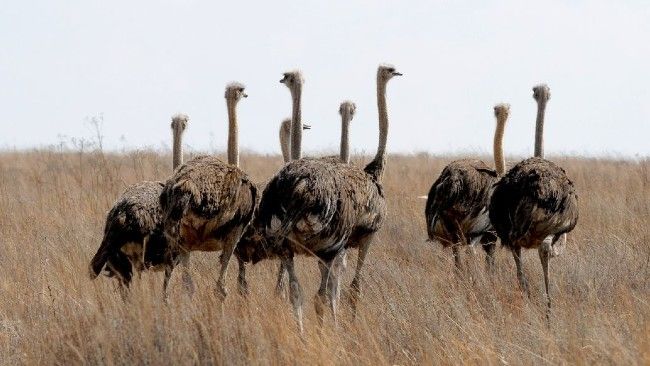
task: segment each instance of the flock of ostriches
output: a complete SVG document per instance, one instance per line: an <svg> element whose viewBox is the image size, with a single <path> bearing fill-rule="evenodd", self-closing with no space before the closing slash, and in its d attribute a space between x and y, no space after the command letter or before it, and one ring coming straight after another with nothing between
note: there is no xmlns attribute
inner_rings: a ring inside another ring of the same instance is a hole
<svg viewBox="0 0 650 366"><path fill-rule="evenodd" d="M315 299L315 310L322 323L324 307L329 307L336 322L337 306L340 296L339 284L348 249L358 248L358 260L350 291L350 305L355 313L362 286L361 271L370 245L386 218L387 211L382 179L386 163L386 144L389 124L386 97L386 85L393 77L402 75L393 66L383 65L377 69L377 99L379 122L379 144L375 158L362 169L349 163L348 126L355 113L356 105L348 101L341 103L342 133L340 155L318 158L302 158L301 153L302 131L310 127L302 123L301 110L302 74L297 71L285 73L281 81L289 89L292 99L292 117L281 124L280 139L285 164L261 192L247 174L239 167L238 132L236 108L239 101L247 96L243 85L231 82L225 91L229 123L227 163L214 156L202 155L182 163L182 136L189 118L181 114L173 116L173 173L166 182L142 182L127 188L107 215L103 241L90 264L91 279L102 273L118 279L122 289L127 289L135 271L165 270L164 293L174 268L180 263L183 284L191 294L195 289L188 269L190 252L195 251L221 251L217 290L221 300L226 296L225 277L230 259L233 253L239 262L239 292L247 294L246 263L275 258L280 260L276 291L283 291L284 276L288 275L290 300L301 331L303 294L294 269L294 256L299 254L316 257L321 275L321 284ZM521 261L521 248L537 248L543 269L547 304L547 320L550 316L551 300L549 292L549 258L558 254L566 242L566 235L576 226L578 215L577 195L564 170L543 157L543 133L544 111L551 94L547 85L537 85L533 89L538 108L534 157L523 160L506 172L502 146L505 124L509 114L509 104L499 104L494 107L496 130L494 137L494 170L482 161L468 159L455 161L446 166L428 193L425 213L429 239L452 249L456 266L461 267L459 252L461 246L480 245L486 250L488 271L493 270L496 239L513 253L521 290L529 292Z"/></svg>

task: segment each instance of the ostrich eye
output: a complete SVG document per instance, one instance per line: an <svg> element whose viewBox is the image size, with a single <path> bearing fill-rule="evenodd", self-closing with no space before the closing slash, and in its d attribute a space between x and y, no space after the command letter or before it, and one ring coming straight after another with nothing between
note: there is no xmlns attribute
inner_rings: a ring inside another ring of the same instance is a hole
<svg viewBox="0 0 650 366"><path fill-rule="evenodd" d="M243 92L244 90L244 88L239 88L239 92Z"/></svg>
<svg viewBox="0 0 650 366"><path fill-rule="evenodd" d="M388 71L392 73L395 72L395 68L389 68Z"/></svg>

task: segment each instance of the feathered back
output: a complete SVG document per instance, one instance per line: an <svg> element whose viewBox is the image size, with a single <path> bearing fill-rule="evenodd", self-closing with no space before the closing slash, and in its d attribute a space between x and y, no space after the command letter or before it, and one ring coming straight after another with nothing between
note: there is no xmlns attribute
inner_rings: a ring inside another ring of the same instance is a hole
<svg viewBox="0 0 650 366"><path fill-rule="evenodd" d="M102 243L90 263L90 272L91 278L95 278L102 270L113 254L119 252L122 246L128 242L142 242L143 238L159 228L162 222L162 215L158 201L164 185L160 182L146 181L129 186L121 195L107 215ZM121 267L116 264L115 268L118 272ZM125 273L121 273L122 277L126 277ZM129 263L128 269L132 268Z"/></svg>
<svg viewBox="0 0 650 366"><path fill-rule="evenodd" d="M174 228L183 217L190 214L194 217L213 221L212 227L225 233L230 226L220 229L224 225L247 224L252 217L257 199L257 189L246 173L233 165L227 164L215 157L206 155L197 157L189 161L178 169L170 179L166 182L160 198L160 203L163 211L166 230L171 230L174 235Z"/></svg>
<svg viewBox="0 0 650 366"><path fill-rule="evenodd" d="M578 218L578 197L573 183L567 176L565 171L554 163L542 158L534 157L525 160L513 167L495 186L490 205L490 219L504 245L509 246L515 245L519 240L542 239L549 235L558 235L571 231L576 226Z"/></svg>
<svg viewBox="0 0 650 366"><path fill-rule="evenodd" d="M465 159L452 162L444 168L437 180L432 185L428 195L425 211L428 235L431 240L435 237L434 229L441 215L451 222L455 222L463 226L464 222L475 219L486 210L489 203L490 193L492 186L497 180L497 174L481 160Z"/></svg>
<svg viewBox="0 0 650 366"><path fill-rule="evenodd" d="M339 162L317 159L301 159L287 164L268 184L263 194L255 224L258 230L266 236L272 249L279 246L286 237L300 242L308 248L301 248L325 257L339 250L344 243L343 239L349 237L354 230L376 231L381 225L385 216L385 202L381 188L368 174L353 166Z"/></svg>

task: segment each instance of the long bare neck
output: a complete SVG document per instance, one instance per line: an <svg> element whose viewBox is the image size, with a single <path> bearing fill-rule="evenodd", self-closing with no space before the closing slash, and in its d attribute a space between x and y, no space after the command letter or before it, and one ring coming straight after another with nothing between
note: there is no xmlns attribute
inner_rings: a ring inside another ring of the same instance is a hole
<svg viewBox="0 0 650 366"><path fill-rule="evenodd" d="M179 166L183 164L182 136L183 132L180 127L173 128L173 168L174 170Z"/></svg>
<svg viewBox="0 0 650 366"><path fill-rule="evenodd" d="M498 176L504 175L506 167L505 166L505 161L503 149L503 141L505 126L506 119L501 116L497 118L497 123L495 132L494 136L493 149L495 168Z"/></svg>
<svg viewBox="0 0 650 366"><path fill-rule="evenodd" d="M290 129L286 129L281 126L279 135L281 148L282 153L284 162L286 163L290 161L291 160L290 149L290 145L289 147L290 141Z"/></svg>
<svg viewBox="0 0 650 366"><path fill-rule="evenodd" d="M238 128L236 110L236 102L231 99L227 99L227 105L229 122L228 145L228 163L235 166L239 167L239 159L238 136Z"/></svg>
<svg viewBox="0 0 650 366"><path fill-rule="evenodd" d="M536 121L535 142L535 157L544 158L544 149L543 145L544 141L544 122L545 112L547 101L543 99L538 101L538 105Z"/></svg>
<svg viewBox="0 0 650 366"><path fill-rule="evenodd" d="M291 134L291 140L290 144L291 152L291 160L297 160L301 158L302 134L301 107L301 86L297 86L295 90L292 90L292 111Z"/></svg>
<svg viewBox="0 0 650 366"><path fill-rule="evenodd" d="M349 128L351 117L347 112L342 114L342 120L341 138L340 149L340 157L341 161L345 163L349 163L350 159L349 148Z"/></svg>
<svg viewBox="0 0 650 366"><path fill-rule="evenodd" d="M379 140L377 152L372 162L368 165L372 167L372 173L378 180L381 177L384 169L387 140L388 127L389 125L386 98L386 82L378 78L377 83L377 100L379 120Z"/></svg>

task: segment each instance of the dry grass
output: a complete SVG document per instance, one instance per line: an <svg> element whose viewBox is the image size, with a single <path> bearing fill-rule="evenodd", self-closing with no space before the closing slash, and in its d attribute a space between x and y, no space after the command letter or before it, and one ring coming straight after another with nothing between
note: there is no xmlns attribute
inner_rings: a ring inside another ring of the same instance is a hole
<svg viewBox="0 0 650 366"><path fill-rule="evenodd" d="M416 196L426 194L431 183L451 157L391 156L385 181L390 217L369 255L359 318L351 320L347 306L342 308L342 321L338 328L328 324L319 332L311 300L319 280L314 259L299 259L299 273L306 295L306 334L298 334L288 302L273 296L276 262L262 263L250 269L251 297L245 300L236 294L234 260L228 278L230 293L222 310L214 293L217 254L200 254L193 256L192 269L198 290L192 299L184 293L176 276L172 279L169 305L161 301L162 273L146 274L135 280L130 299L123 303L110 279L88 280L87 263L100 242L105 214L126 184L146 179L164 179L170 168L170 158L153 152L110 154L40 151L0 153L0 362L8 364L396 364L446 363L501 364L589 363L650 364L650 163L572 158L557 159L574 180L580 193L581 217L564 254L551 262L554 305L551 330L545 327L541 272L536 252L525 253L525 266L532 285L532 299L525 298L517 288L511 255L502 249L497 252L497 273L491 278L484 272L482 252L465 256L469 267L466 275L455 275L450 253L425 242L423 202ZM267 180L280 165L280 157L244 155L241 165L259 181ZM348 286L357 253L350 256L344 287Z"/></svg>

